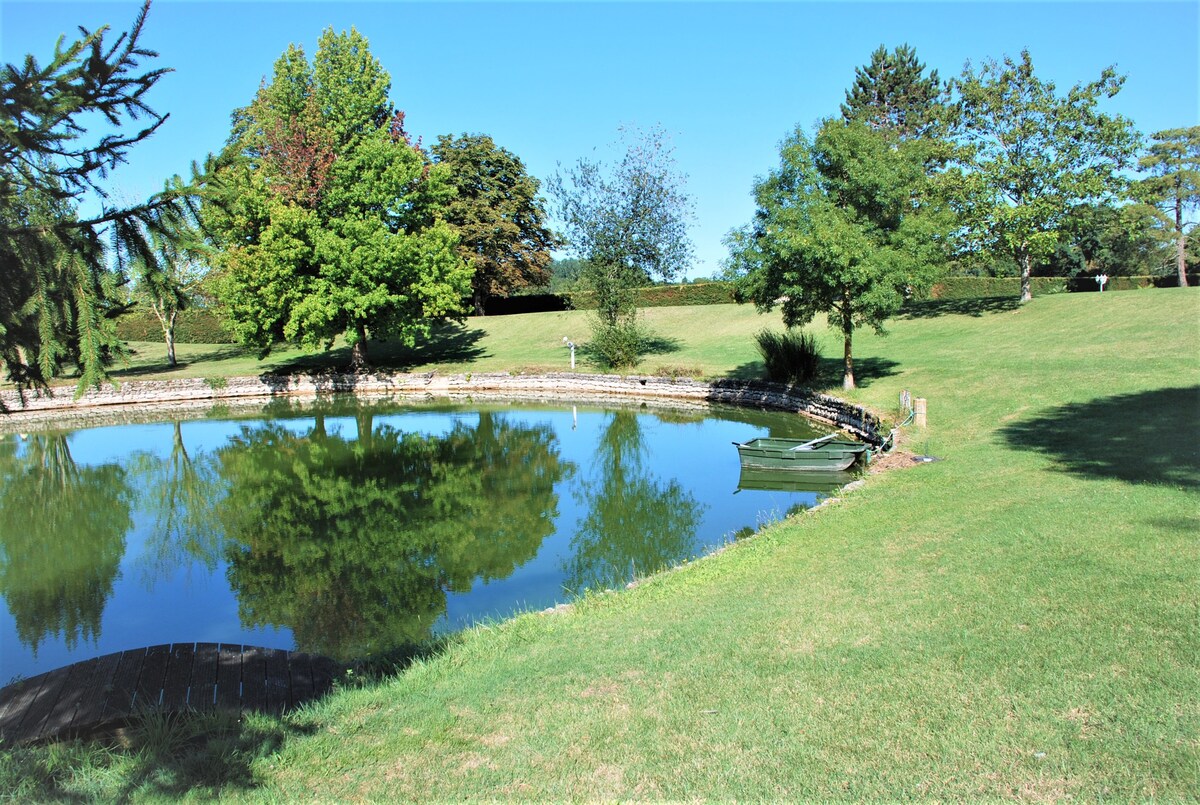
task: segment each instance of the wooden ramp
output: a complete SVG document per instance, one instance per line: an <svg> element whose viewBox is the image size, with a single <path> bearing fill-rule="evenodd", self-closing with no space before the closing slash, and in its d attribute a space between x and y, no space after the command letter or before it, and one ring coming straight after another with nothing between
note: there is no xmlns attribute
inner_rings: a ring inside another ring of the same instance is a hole
<svg viewBox="0 0 1200 805"><path fill-rule="evenodd" d="M186 643L135 649L86 660L0 688L0 746L79 735L119 723L146 711L220 710L282 712L301 703L323 696L330 689L337 666L331 659L302 653L240 645L208 643Z"/></svg>

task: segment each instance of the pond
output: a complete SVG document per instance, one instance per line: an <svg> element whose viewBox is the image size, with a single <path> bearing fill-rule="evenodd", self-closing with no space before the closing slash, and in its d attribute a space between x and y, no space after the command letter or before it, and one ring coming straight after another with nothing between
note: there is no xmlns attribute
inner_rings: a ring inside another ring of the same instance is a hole
<svg viewBox="0 0 1200 805"><path fill-rule="evenodd" d="M611 588L710 551L829 494L837 484L798 484L776 478L741 478L734 442L761 436L810 437L819 433L798 415L719 407L615 407L569 402L405 403L349 399L316 402L276 401L252 412L217 410L203 418L0 436L0 685L86 658L135 647L178 642L225 642L295 649L346 659L384 654L478 622L566 602L585 590Z"/></svg>

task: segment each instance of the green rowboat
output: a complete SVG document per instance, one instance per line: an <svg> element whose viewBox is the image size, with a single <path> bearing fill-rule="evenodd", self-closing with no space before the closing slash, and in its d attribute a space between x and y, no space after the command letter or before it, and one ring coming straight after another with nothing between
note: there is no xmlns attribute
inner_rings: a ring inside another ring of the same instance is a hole
<svg viewBox="0 0 1200 805"><path fill-rule="evenodd" d="M868 451L868 444L837 438L838 434L830 434L810 441L776 438L759 438L743 443L736 443L742 467L749 468L811 472L838 472L846 470Z"/></svg>

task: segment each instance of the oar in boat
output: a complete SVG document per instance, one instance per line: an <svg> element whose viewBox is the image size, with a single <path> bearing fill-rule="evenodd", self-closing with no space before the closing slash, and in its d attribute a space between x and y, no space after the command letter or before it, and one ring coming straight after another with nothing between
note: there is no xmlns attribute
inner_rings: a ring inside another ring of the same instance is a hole
<svg viewBox="0 0 1200 805"><path fill-rule="evenodd" d="M789 449L792 451L810 450L819 445L834 438L839 434L833 433L809 441Z"/></svg>

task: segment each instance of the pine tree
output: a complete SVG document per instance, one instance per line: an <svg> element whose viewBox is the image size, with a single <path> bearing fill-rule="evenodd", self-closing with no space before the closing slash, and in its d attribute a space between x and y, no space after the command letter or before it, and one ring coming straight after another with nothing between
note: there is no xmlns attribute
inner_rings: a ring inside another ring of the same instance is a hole
<svg viewBox="0 0 1200 805"><path fill-rule="evenodd" d="M874 129L892 133L902 137L924 136L930 133L939 116L939 103L943 90L936 69L925 75L925 65L918 60L914 49L902 44L890 53L881 44L872 54L870 64L856 68L854 83L845 93L846 101L840 108L845 121L859 120Z"/></svg>
<svg viewBox="0 0 1200 805"><path fill-rule="evenodd" d="M124 162L131 147L151 136L167 118L148 107L143 98L168 69L140 70L140 61L158 56L138 44L149 7L146 3L129 31L106 43L107 26L92 32L80 27L81 37L67 46L60 36L49 64L41 65L33 55L0 69L0 285L0 355L7 377L21 388L41 387L73 366L80 372L79 392L106 379L106 364L122 351L112 318L124 308L119 289L129 264L136 256L150 256L147 234L162 233L189 214L188 190L179 183L139 205L112 205L103 184L110 170ZM90 136L84 120L101 115L115 132ZM81 218L79 207L88 199L99 202L99 213Z"/></svg>
<svg viewBox="0 0 1200 805"><path fill-rule="evenodd" d="M1139 198L1157 209L1163 221L1173 232L1176 246L1176 267L1180 287L1188 286L1186 273L1188 232L1184 217L1186 209L1200 207L1200 126L1165 130L1154 133L1148 151L1139 161L1139 168L1150 175L1135 184L1135 193Z"/></svg>

